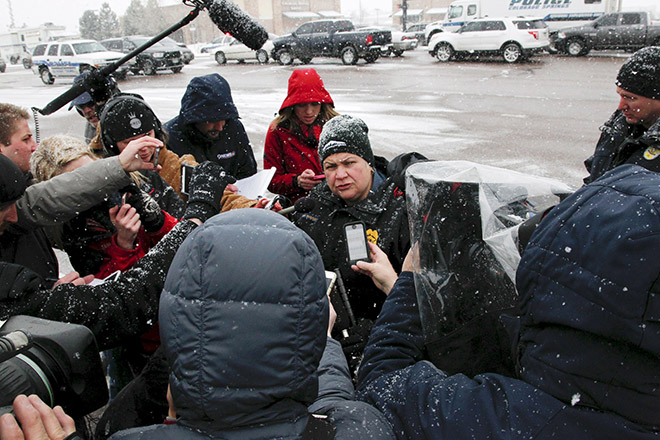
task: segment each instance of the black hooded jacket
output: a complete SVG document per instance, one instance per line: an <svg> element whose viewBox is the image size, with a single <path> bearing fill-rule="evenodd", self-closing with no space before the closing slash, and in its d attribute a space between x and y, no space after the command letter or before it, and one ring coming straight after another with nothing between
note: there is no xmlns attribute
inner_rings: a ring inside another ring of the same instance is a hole
<svg viewBox="0 0 660 440"><path fill-rule="evenodd" d="M231 175L238 179L248 177L256 173L257 166L249 139L242 124L239 119L239 115L232 99L230 87L226 80L216 73L204 76L193 78L182 98L179 115L166 123L164 127L169 136L168 148L180 156L187 154L192 154L198 162L211 161L218 163ZM201 122L214 122L223 120L227 121L218 140L209 140L195 128L195 124Z"/></svg>

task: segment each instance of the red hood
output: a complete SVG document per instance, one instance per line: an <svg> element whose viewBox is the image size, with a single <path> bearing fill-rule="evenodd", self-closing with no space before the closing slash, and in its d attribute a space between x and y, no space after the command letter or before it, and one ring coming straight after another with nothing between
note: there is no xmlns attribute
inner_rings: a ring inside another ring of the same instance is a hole
<svg viewBox="0 0 660 440"><path fill-rule="evenodd" d="M314 69L300 69L294 71L289 79L287 96L282 105L279 111L281 112L284 108L300 103L316 102L334 104L333 100L325 88L322 79Z"/></svg>

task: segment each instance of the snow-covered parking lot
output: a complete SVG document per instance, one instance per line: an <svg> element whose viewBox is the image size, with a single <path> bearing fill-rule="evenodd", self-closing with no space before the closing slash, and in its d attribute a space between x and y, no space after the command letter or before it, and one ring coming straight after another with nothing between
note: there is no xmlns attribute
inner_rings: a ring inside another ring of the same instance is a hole
<svg viewBox="0 0 660 440"><path fill-rule="evenodd" d="M233 96L251 140L257 159L261 159L266 130L286 94L287 81L293 69L311 67L318 70L333 98L338 112L359 116L367 122L373 147L376 153L390 158L401 152L416 150L433 159L458 159L474 161L556 178L578 186L585 173L581 162L591 154L599 135L599 128L617 106L614 82L616 73L627 55L610 53L576 59L544 55L534 57L531 62L509 65L499 59L473 60L440 64L421 47L416 50L406 52L404 57L380 59L374 64L359 63L355 66L343 66L339 60L318 58L309 65L282 66L272 62L266 66L253 63L218 65L211 56L201 54L179 74L161 73L156 76L131 76L119 84L122 91L142 93L164 122L176 115L181 97L189 80L195 76L216 72L226 77L232 87ZM41 108L69 87L70 81L59 80L52 86L45 86L37 76L19 65L9 65L6 73L0 74L0 101ZM84 120L66 106L50 116L39 117L41 138L60 132L82 136Z"/></svg>

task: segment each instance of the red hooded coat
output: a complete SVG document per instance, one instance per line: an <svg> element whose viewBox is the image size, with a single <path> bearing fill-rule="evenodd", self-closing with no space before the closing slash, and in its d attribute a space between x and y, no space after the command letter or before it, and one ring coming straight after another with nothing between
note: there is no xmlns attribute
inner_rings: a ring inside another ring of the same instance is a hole
<svg viewBox="0 0 660 440"><path fill-rule="evenodd" d="M318 118L313 125L300 124L297 120L292 120L281 123L276 127L270 126L266 136L264 152L264 170L275 166L277 170L268 188L271 192L287 196L294 202L308 193L298 186L296 178L306 169L311 169L316 174L321 174L322 170L317 151L319 138L324 122ZM280 109L280 113L286 108L299 103L317 102L330 104L334 106L334 102L325 88L322 80L314 69L300 69L294 71L289 79L287 96Z"/></svg>

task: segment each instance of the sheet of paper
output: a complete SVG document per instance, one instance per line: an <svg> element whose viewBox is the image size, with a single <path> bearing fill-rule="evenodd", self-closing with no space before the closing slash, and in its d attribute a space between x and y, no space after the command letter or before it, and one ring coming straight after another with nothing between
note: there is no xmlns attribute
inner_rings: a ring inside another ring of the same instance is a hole
<svg viewBox="0 0 660 440"><path fill-rule="evenodd" d="M267 194L267 188L274 175L276 168L274 167L269 169L263 170L258 172L254 175L243 179L238 180L235 184L238 188L238 194L242 195L248 198L255 199L263 197Z"/></svg>

